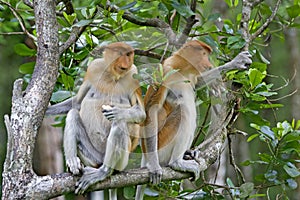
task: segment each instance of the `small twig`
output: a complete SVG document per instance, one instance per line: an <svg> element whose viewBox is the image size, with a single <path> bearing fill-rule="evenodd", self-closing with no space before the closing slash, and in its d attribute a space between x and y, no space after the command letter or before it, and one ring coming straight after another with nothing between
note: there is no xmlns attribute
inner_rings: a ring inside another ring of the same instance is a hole
<svg viewBox="0 0 300 200"><path fill-rule="evenodd" d="M161 30L167 37L170 45L177 45L176 33L172 30L171 26L164 21L160 19L156 18L138 18L128 10L125 10L123 15L122 16L123 19L125 19L130 22L141 26L155 27ZM107 0L106 5L100 4L99 5L102 9L109 10L110 12L114 12L117 13L121 10L115 5L112 5L109 0L108 2Z"/></svg>
<svg viewBox="0 0 300 200"><path fill-rule="evenodd" d="M273 99L269 99L270 102L278 101L284 99L293 95L298 92L298 89L295 89L295 90L288 94L279 98Z"/></svg>
<svg viewBox="0 0 300 200"><path fill-rule="evenodd" d="M273 10L271 15L266 21L256 32L251 35L249 39L249 43L250 43L264 31L269 25L273 20L277 13L279 6L281 2L281 0L278 0L275 6L274 10Z"/></svg>
<svg viewBox="0 0 300 200"><path fill-rule="evenodd" d="M85 27L73 27L69 37L66 42L63 43L59 48L59 54L61 54L73 44L79 37L83 32L87 26L83 26Z"/></svg>
<svg viewBox="0 0 300 200"><path fill-rule="evenodd" d="M193 25L199 21L197 20L195 15L193 15L189 17L186 20L186 25L181 35L178 39L178 45L180 45L180 46L186 42L187 38L188 38L193 26L195 26ZM197 2L196 0L192 0L191 3L191 7L190 5L191 10L195 13L196 12Z"/></svg>
<svg viewBox="0 0 300 200"><path fill-rule="evenodd" d="M238 176L237 177L242 179L242 183L245 183L245 179L243 175L243 174L240 169L236 164L235 159L233 154L232 145L231 146L232 142L229 134L228 137L228 145L229 153L230 163L234 168L235 171Z"/></svg>
<svg viewBox="0 0 300 200"><path fill-rule="evenodd" d="M7 33L0 33L0 35L23 35L27 33L22 32L9 32Z"/></svg>
<svg viewBox="0 0 300 200"><path fill-rule="evenodd" d="M160 63L164 62L163 61L169 46L169 42L167 42L164 49L162 56L161 54Z"/></svg>
<svg viewBox="0 0 300 200"><path fill-rule="evenodd" d="M196 134L196 136L193 141L192 146L192 147L195 146L195 145L199 138L208 119L209 113L210 113L211 103L208 105L208 107L206 111L204 119L202 125L201 124L200 128Z"/></svg>
<svg viewBox="0 0 300 200"><path fill-rule="evenodd" d="M146 56L149 57L154 58L159 60L161 59L161 55L150 51L148 50L135 49L134 51L136 55Z"/></svg>
<svg viewBox="0 0 300 200"><path fill-rule="evenodd" d="M166 42L164 42L162 43L156 44L156 45L148 49L148 51L151 51L158 48L166 45Z"/></svg>

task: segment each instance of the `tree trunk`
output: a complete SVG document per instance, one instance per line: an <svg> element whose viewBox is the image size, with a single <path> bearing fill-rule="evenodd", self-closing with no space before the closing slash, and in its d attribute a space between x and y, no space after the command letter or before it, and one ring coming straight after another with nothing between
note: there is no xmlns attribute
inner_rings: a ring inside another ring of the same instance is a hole
<svg viewBox="0 0 300 200"><path fill-rule="evenodd" d="M2 193L4 199L24 199L36 192L39 187L36 182L38 178L32 169L32 158L36 136L41 123L51 95L52 90L53 90L58 72L59 57L58 50L58 26L56 21L55 6L55 1L49 0L39 0L34 1L37 33L38 39L38 47L36 64L32 78L27 88L25 93L22 93L22 80L17 80L14 85L12 101L12 107L10 121L8 116L5 117L8 135L7 155L4 163Z"/></svg>

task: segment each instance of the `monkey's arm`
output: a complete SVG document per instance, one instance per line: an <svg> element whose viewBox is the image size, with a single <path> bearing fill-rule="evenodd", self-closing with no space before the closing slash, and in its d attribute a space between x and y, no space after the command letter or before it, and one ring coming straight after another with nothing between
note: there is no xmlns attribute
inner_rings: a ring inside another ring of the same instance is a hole
<svg viewBox="0 0 300 200"><path fill-rule="evenodd" d="M142 101L141 93L140 89L137 89L131 99L132 106L128 108L122 108L115 106L106 108L104 107L102 112L107 119L112 121L113 120L125 120L126 122L135 123L140 123L144 121L146 117L145 111L144 108Z"/></svg>
<svg viewBox="0 0 300 200"><path fill-rule="evenodd" d="M201 76L198 79L198 81L196 85L196 89L197 88L204 86L208 84L212 81L216 79L221 77L221 73L236 69L243 70L248 69L252 62L250 53L248 51L244 51L240 53L233 59L233 60L223 65L209 70L202 73L201 72Z"/></svg>
<svg viewBox="0 0 300 200"><path fill-rule="evenodd" d="M82 85L81 85L77 95L64 101L54 105L48 107L48 108L46 111L46 115L54 115L65 114L69 112L72 108L74 108L78 110L80 109L81 103L83 99L84 98L91 87L90 83L86 81L84 81Z"/></svg>

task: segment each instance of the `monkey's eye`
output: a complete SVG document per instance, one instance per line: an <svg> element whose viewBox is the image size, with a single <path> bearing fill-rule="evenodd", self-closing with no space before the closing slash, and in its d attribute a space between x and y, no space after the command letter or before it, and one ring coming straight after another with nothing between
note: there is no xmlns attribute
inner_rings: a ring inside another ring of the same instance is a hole
<svg viewBox="0 0 300 200"><path fill-rule="evenodd" d="M133 52L127 52L126 55L127 56L129 57L132 53Z"/></svg>

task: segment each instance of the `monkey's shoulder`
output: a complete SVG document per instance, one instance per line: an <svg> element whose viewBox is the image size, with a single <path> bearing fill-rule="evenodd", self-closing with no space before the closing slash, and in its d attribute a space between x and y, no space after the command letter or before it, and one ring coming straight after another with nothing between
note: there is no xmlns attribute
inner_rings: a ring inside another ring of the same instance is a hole
<svg viewBox="0 0 300 200"><path fill-rule="evenodd" d="M94 60L88 65L87 72L87 73L91 73L96 74L102 73L106 70L107 66L107 64L106 64L104 59L102 58L98 58Z"/></svg>

